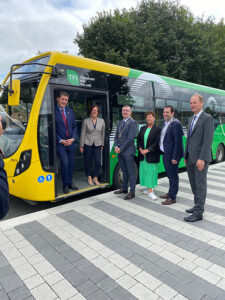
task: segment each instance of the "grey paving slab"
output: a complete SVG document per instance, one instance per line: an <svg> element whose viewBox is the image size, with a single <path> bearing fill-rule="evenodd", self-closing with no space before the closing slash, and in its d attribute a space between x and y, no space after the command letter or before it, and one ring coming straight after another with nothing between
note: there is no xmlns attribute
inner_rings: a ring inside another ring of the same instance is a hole
<svg viewBox="0 0 225 300"><path fill-rule="evenodd" d="M27 299L31 297L30 294L30 292L28 288L24 286L21 287L9 293L8 294L8 295L10 299L11 300L23 300Z"/></svg>
<svg viewBox="0 0 225 300"><path fill-rule="evenodd" d="M212 192L207 191L207 197L214 199L218 201L219 201L223 202L224 198L225 197L217 194L216 195L216 191L215 190L215 194L210 193ZM181 190L186 193L190 193L191 195L191 192L190 187L186 187L182 186L183 187L179 190ZM168 187L168 184L164 182L160 184L161 186ZM208 183L207 186L209 187ZM216 189L218 188L217 186Z"/></svg>
<svg viewBox="0 0 225 300"><path fill-rule="evenodd" d="M17 293L14 291L18 291L18 300L27 298L32 295L28 289L27 289L24 283L12 267L7 259L4 255L4 254L0 252L0 257L2 262L2 266L0 269L0 299L7 299L8 295L10 300L11 299L16 299L14 295Z"/></svg>
<svg viewBox="0 0 225 300"><path fill-rule="evenodd" d="M209 182L213 181L212 182L214 181L216 183L214 184L218 183L222 183L225 184L225 180L214 179L214 180L211 178L209 178L207 179L211 181ZM184 183L190 185L189 180L186 178L180 178L179 181ZM222 186L218 186L217 184L216 186L216 190L220 191L224 191L224 187ZM210 183L208 183L207 184L207 188L215 189L215 186Z"/></svg>
<svg viewBox="0 0 225 300"><path fill-rule="evenodd" d="M9 300L9 298L7 294L4 290L0 290L0 299L3 300Z"/></svg>
<svg viewBox="0 0 225 300"><path fill-rule="evenodd" d="M185 287L191 282L198 280L198 276L181 268L166 260L159 257L160 259L154 263L159 272L158 276L162 275L165 271L173 274L174 276L178 276L178 278L182 279L182 284L185 283ZM68 211L57 215L60 216L59 217L75 226L82 231L83 225L81 225L87 221L89 224L93 224L92 229L94 226L97 230L101 229L101 233L110 234L115 237L120 234L113 232L112 234L111 230L91 219L75 211ZM134 252L134 256L126 258L131 262L153 276L156 276L156 273L151 262L147 261L146 257L143 257ZM185 288L182 290L181 286L176 285L172 287L178 292L183 294L181 295L189 295L193 296L193 291L189 292L189 289ZM205 281L205 282L210 289L212 293L218 295L222 290L210 283ZM133 244L135 249L139 248L137 247L144 248L138 245L124 237L119 239L122 245L126 245L128 242ZM123 215L119 207L113 207L114 212L118 210L120 216ZM198 294L199 297L203 297L207 293L199 291ZM109 244L106 246L115 251L113 244ZM100 236L97 240L102 243ZM150 255L153 251L148 250ZM106 202L104 205L104 210L106 206ZM111 209L113 205L110 204ZM112 297L111 293L108 294ZM198 299L196 298L189 298L192 299ZM95 207L99 205L93 205ZM160 269L162 271L160 274ZM112 215L112 209L111 212Z"/></svg>
<svg viewBox="0 0 225 300"><path fill-rule="evenodd" d="M45 227L38 222L30 222L25 225L21 225L14 227L23 235L23 230L25 226L33 230L34 234L38 234L40 240L44 240L43 244L42 242L43 247L38 247L37 241L32 238L32 234L26 235L26 238L39 252L42 255L57 269L63 276L66 279L76 288L80 287L80 292L85 298L87 292L84 287L87 282L86 287L88 286L90 290L90 293L96 292L102 290L95 284L103 279L108 277L104 272L99 269L88 260L72 248L67 245L63 240L58 237ZM79 261L81 263L76 266L69 261L60 253L55 249L60 245L65 249L70 250L70 255L77 256L82 257L82 263L80 259ZM88 222L83 222L83 227L86 232L87 229L86 224L90 223L92 226L92 221ZM126 293L128 297L131 294L121 287L121 293ZM48 251L46 255L46 246L45 241L47 243ZM97 229L100 229L97 223L95 225ZM108 231L106 229L106 232L111 232L110 230ZM101 228L104 233L104 228Z"/></svg>
<svg viewBox="0 0 225 300"><path fill-rule="evenodd" d="M76 287L79 292L84 296L86 297L90 295L99 290L97 285L96 285L90 280L88 280Z"/></svg>
<svg viewBox="0 0 225 300"><path fill-rule="evenodd" d="M119 286L114 280L108 277L107 277L103 279L97 283L97 287L98 285L103 291L107 293L114 289L115 288Z"/></svg>
<svg viewBox="0 0 225 300"><path fill-rule="evenodd" d="M90 300L94 300L92 299L97 300L111 300L112 298L110 297L102 291L99 291L98 289L98 291L92 294L85 299Z"/></svg>
<svg viewBox="0 0 225 300"><path fill-rule="evenodd" d="M118 287L114 289L108 293L110 297L114 300L125 300L123 299L129 300L133 300L138 299L132 295L127 291L121 288L122 287Z"/></svg>
<svg viewBox="0 0 225 300"><path fill-rule="evenodd" d="M216 253L220 253L220 256L225 255L225 251L221 249L221 250L206 243L186 235L165 227L152 221L148 220L143 217L138 216L130 212L126 212L127 216L129 213L130 220L132 220L128 223L159 237L164 240L176 245L183 249L196 254L197 250L199 257L206 258L213 263L220 265L225 266L225 261L222 256L221 259L217 258L217 262L215 261L215 257L211 259L212 255ZM101 202L90 205L102 211L109 213L115 217L120 218L120 215L123 215L123 209L106 202L103 203ZM161 209L165 211L167 208L162 207L162 208L158 205L148 201L143 201L138 205L140 206L157 211L162 213ZM154 260L158 257L153 253L148 257L152 256ZM205 253L202 257L200 250L204 250ZM171 214L170 212L170 216L174 217L173 210ZM145 226L142 225L144 222Z"/></svg>
<svg viewBox="0 0 225 300"><path fill-rule="evenodd" d="M1 249L9 249L9 251L0 251L0 300L10 299L21 300L35 300L34 294L38 299L48 300L52 299L59 300L67 298L66 294L74 295L69 299L105 300L136 299L149 300L155 299L159 300L164 299L178 300L183 296L191 300L225 300L225 225L225 210L207 203L204 210L215 215L215 219L189 224L183 222L184 212L154 203L137 197L131 201L126 202L111 192L109 194L101 195L88 199L72 203L45 211L42 217L43 222L39 222L40 216L34 214L26 220L21 218L12 222L13 226L8 222L10 229L1 225L6 223L0 223L0 236L6 234L5 245L0 244ZM215 191L208 194L210 198L222 203L225 197L215 194L225 189L225 162L217 165L210 166L209 174L218 176L220 173L220 179L210 178L209 188ZM73 238L73 228L75 233L79 230L82 236L77 238L78 243L82 243L86 249L75 250L68 236ZM183 173L180 180L186 187L181 186L180 190L192 195L187 174ZM174 228L169 228L156 219L157 213L170 218L174 224ZM39 252L31 257L26 249L17 243L20 233L24 239L23 243L28 243L31 250ZM180 255L187 253L187 258L198 258L192 262L185 258L179 263L179 255L173 254L174 246L179 247ZM35 275L31 272L29 279L23 271L23 265L16 267L18 263L23 264L25 269L34 266L39 274ZM210 237L209 242L203 242L196 234L194 239L190 233L192 228L196 232L203 232L205 237ZM178 203L192 207L193 203L188 197L178 197ZM126 203L136 204L139 213L129 211ZM140 217L140 211L154 212L151 217L154 222L147 217ZM159 182L159 186L169 187L163 178ZM54 228L55 224L52 220L56 220L57 226L63 225L59 232ZM151 235L162 242L158 244L154 240L148 239ZM107 224L113 224L115 217L118 223L111 227ZM64 285L71 290L63 292ZM183 231L179 232L176 228L181 228L184 223ZM224 186L213 185L213 182L223 184ZM135 233L138 238L131 240ZM48 227L48 217L52 227ZM137 186L137 195L141 188ZM72 230L65 232L67 227ZM21 255L18 261L16 255ZM99 241L103 248L99 248ZM159 245L164 249L162 253ZM81 252L87 250L86 255ZM27 279L23 280L24 273ZM122 227L120 233L119 223ZM109 218L109 223L107 219L106 214Z"/></svg>

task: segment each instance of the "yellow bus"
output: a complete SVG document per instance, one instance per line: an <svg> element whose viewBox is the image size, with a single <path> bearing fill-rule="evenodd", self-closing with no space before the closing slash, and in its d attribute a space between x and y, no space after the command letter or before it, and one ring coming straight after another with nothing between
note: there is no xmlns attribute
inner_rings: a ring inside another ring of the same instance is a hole
<svg viewBox="0 0 225 300"><path fill-rule="evenodd" d="M57 201L66 197L92 190L107 187L113 184L117 187L121 187L122 179L121 171L118 164L118 159L113 147L115 132L118 121L121 117L121 109L123 105L131 105L134 119L138 122L139 128L145 124L145 112L151 109L156 112L158 126L163 124L162 112L165 105L173 105L176 111L175 115L182 123L185 132L188 119L192 114L189 107L189 100L192 95L197 92L202 94L205 100L205 109L214 116L215 124L215 132L212 150L212 158L221 162L224 158L225 131L223 123L225 108L225 91L207 87L111 64L57 52L48 52L32 58L21 64L16 64L12 66L10 71L1 85L0 104L0 112L6 121L6 127L3 134L0 138L0 145L5 157L5 168L8 175L9 188L11 194L22 199L34 201ZM69 92L69 105L74 111L77 122L78 134L76 141L74 183L79 186L79 191L72 191L68 194L63 194L60 172L60 165L57 158L56 149L55 116L54 109L57 96L61 90ZM79 150L79 142L82 120L88 117L89 108L95 104L100 106L100 117L104 118L106 125L105 146L102 155L101 186L89 186L85 174L83 157ZM136 177L138 177L138 163L135 159L135 167ZM160 163L160 172L164 171L162 163ZM180 166L184 165L182 160ZM184 144L186 139L184 135Z"/></svg>

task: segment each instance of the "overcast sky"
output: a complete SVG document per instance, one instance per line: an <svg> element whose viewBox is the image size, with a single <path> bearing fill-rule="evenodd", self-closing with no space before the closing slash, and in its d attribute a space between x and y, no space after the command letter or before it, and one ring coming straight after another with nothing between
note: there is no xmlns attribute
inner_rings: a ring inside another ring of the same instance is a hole
<svg viewBox="0 0 225 300"><path fill-rule="evenodd" d="M72 41L76 36L77 32L82 33L82 23L87 23L90 18L96 16L96 12L113 10L117 8L121 9L125 7L127 9L137 6L138 0L52 0L0 0L0 83L8 72L12 64L21 62L37 54L38 50L45 51L51 50L64 51L68 51L73 54L77 54L77 49ZM196 16L206 16L213 15L218 20L225 17L225 1L217 0L212 1L200 0L181 0L181 3L186 5Z"/></svg>

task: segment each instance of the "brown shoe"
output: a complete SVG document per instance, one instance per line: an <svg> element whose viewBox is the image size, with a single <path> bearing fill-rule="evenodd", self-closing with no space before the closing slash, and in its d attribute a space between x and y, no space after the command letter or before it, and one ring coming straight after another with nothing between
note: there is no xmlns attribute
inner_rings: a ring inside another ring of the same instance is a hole
<svg viewBox="0 0 225 300"><path fill-rule="evenodd" d="M159 196L161 199L168 199L169 198L169 194L167 192L167 194Z"/></svg>
<svg viewBox="0 0 225 300"><path fill-rule="evenodd" d="M164 201L160 204L165 205L170 205L176 203L176 199L171 199L170 197L168 198L166 198L168 199Z"/></svg>

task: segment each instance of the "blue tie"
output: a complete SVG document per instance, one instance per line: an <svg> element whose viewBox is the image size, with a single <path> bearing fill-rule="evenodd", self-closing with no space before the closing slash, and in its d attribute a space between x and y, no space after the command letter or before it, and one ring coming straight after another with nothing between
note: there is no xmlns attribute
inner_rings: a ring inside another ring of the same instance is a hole
<svg viewBox="0 0 225 300"><path fill-rule="evenodd" d="M123 119L121 126L121 131L123 129L126 123Z"/></svg>
<svg viewBox="0 0 225 300"><path fill-rule="evenodd" d="M195 120L197 117L198 116L194 116L192 121L191 124L189 131L189 134L191 137L193 129Z"/></svg>

